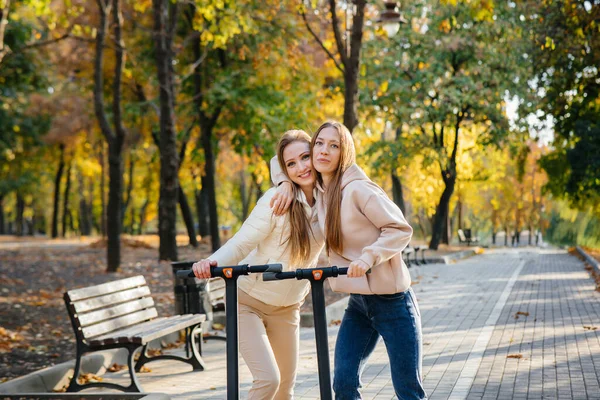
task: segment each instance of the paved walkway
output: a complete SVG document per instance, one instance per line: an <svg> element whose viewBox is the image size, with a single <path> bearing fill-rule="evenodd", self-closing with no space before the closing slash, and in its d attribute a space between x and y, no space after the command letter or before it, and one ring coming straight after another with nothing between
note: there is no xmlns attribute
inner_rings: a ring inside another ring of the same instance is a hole
<svg viewBox="0 0 600 400"><path fill-rule="evenodd" d="M600 293L594 291L594 284L580 261L564 252L520 249L516 250L497 250L450 265L435 264L411 268L423 319L424 345L423 369L425 386L431 399L600 399ZM211 341L205 345L205 358L210 369L203 372L186 372L190 368L171 362L148 364L152 372L139 375L146 391L168 393L174 399L224 399L226 382L224 344ZM364 399L394 399L394 395L384 346L380 342L364 371ZM320 396L312 330L304 327L301 336L302 348L296 393L296 399L316 399ZM251 383L251 376L242 361L240 378L242 398L246 396ZM331 352L336 338L337 327L330 327L329 334Z"/></svg>

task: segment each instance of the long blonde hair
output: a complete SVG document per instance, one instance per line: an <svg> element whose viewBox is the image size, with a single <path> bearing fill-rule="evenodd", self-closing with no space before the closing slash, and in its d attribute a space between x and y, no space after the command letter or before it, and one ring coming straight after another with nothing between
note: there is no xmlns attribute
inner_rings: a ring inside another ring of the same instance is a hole
<svg viewBox="0 0 600 400"><path fill-rule="evenodd" d="M296 199L300 190L298 185L292 182L292 185L294 198L291 204L288 214L290 225L290 232L288 238L283 242L290 250L291 255L290 260L292 265L300 265L309 260L311 252L310 239L309 234L312 234L312 230L308 216L307 217L303 204ZM289 145L295 142L303 142L309 144L310 148L311 138L304 130L289 130L283 134L278 143L277 148L277 156L279 163L281 169L290 181L292 181L288 174L283 155L285 148Z"/></svg>
<svg viewBox="0 0 600 400"><path fill-rule="evenodd" d="M338 166L331 181L325 191L327 210L325 225L326 247L328 254L331 249L341 256L343 249L343 244L341 228L341 211L342 189L341 185L344 172L355 163L356 157L356 153L353 139L351 134L347 127L341 123L334 121L327 121L320 126L313 136L311 143L311 155L320 132L326 128L333 128L338 132L340 140L340 158ZM317 178L319 183L323 183L321 174L317 172Z"/></svg>

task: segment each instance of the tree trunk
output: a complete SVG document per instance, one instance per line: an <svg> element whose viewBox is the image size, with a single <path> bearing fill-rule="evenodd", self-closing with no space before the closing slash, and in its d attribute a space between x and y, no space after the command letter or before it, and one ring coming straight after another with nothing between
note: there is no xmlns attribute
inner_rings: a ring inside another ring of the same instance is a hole
<svg viewBox="0 0 600 400"><path fill-rule="evenodd" d="M71 177L72 159L69 163L66 174L66 183L63 195L63 204L62 227L62 238L66 237L67 229L67 225L69 213L69 200L71 181Z"/></svg>
<svg viewBox="0 0 600 400"><path fill-rule="evenodd" d="M201 237L206 236L210 234L209 215L208 210L208 205L206 193L204 189L200 189L195 191L195 196L196 210L199 223L198 226L199 233ZM204 185L205 179L203 175L202 180Z"/></svg>
<svg viewBox="0 0 600 400"><path fill-rule="evenodd" d="M185 223L189 239L189 244L194 247L198 247L198 243L197 238L195 233L194 222L192 212L190 207L186 196L180 185L178 188L178 196L180 209Z"/></svg>
<svg viewBox="0 0 600 400"><path fill-rule="evenodd" d="M5 233L5 218L3 201L4 199L4 194L3 194L1 195L0 196L0 235L4 235Z"/></svg>
<svg viewBox="0 0 600 400"><path fill-rule="evenodd" d="M197 67L194 72L194 82L195 102L198 113L201 132L201 143L205 157L205 162L204 175L202 179L202 190L206 197L208 211L209 225L209 232L211 237L212 251L218 250L221 246L219 233L218 212L216 199L215 180L216 169L215 168L215 158L212 141L213 137L213 129L217 122L222 108L218 106L211 116L207 116L203 110L203 89L201 71ZM194 57L197 61L202 57L200 36L197 36L193 42Z"/></svg>
<svg viewBox="0 0 600 400"><path fill-rule="evenodd" d="M100 164L101 168L100 191L101 204L100 229L102 237L106 237L107 232L106 209L106 192L105 194L106 186L106 163L104 149L104 142L102 142L100 146Z"/></svg>
<svg viewBox="0 0 600 400"><path fill-rule="evenodd" d="M204 150L206 163L205 167L206 181L206 192L209 215L209 225L213 252L219 249L221 245L220 240L218 220L218 213L216 199L215 181L214 177L216 172L214 155L212 145L212 127L207 127L202 130L202 143Z"/></svg>
<svg viewBox="0 0 600 400"><path fill-rule="evenodd" d="M443 230L442 236L441 243L448 245L450 244L450 239L452 235L451 233L452 229L452 221L451 216L449 212L449 204L447 205L448 209L446 211L446 217Z"/></svg>
<svg viewBox="0 0 600 400"><path fill-rule="evenodd" d="M149 204L149 201L147 197L146 199L140 210L139 217L139 223L137 232L140 236L143 232L143 228L145 223L146 213L147 208Z"/></svg>
<svg viewBox="0 0 600 400"><path fill-rule="evenodd" d="M391 177L392 181L392 188L393 200L398 206L407 218L406 212L406 208L403 196L403 188L399 177L392 171Z"/></svg>
<svg viewBox="0 0 600 400"><path fill-rule="evenodd" d="M120 236L122 228L121 221L123 182L123 167L121 147L117 147L113 145L109 144L109 188L107 214L107 250L108 272L118 272L120 265Z"/></svg>
<svg viewBox="0 0 600 400"><path fill-rule="evenodd" d="M252 172L252 179L254 187L256 198L257 201L262 197L263 193L260 182L259 177L255 172Z"/></svg>
<svg viewBox="0 0 600 400"><path fill-rule="evenodd" d="M98 6L100 17L99 25L96 36L96 42L94 66L94 109L102 132L108 144L109 184L108 203L106 215L107 250L107 273L118 272L120 265L120 245L123 180L122 149L126 133L122 121L121 103L122 93L121 85L124 62L124 52L125 46L122 37L122 17L120 9L120 0L113 0L108 2L98 1ZM114 31L113 40L115 54L112 93L112 119L114 131L110 124L106 114L104 103L104 50L106 37L109 26L113 26ZM108 21L111 11L113 20L111 25Z"/></svg>
<svg viewBox="0 0 600 400"><path fill-rule="evenodd" d="M23 236L24 232L24 215L23 217L25 206L25 201L22 195L17 190L16 199L16 213L15 217L16 229L16 236Z"/></svg>
<svg viewBox="0 0 600 400"><path fill-rule="evenodd" d="M448 217L450 199L454 191L456 177L455 173L450 173L449 176L444 179L446 185L436 208L436 212L434 216L432 230L432 237L428 249L437 250L443 237L444 228L446 228L446 221Z"/></svg>
<svg viewBox="0 0 600 400"><path fill-rule="evenodd" d="M174 97L172 79L172 51L171 47L172 39L171 35L173 27L169 23L169 0L153 0L154 22L154 36L156 59L158 73L160 109L160 158L161 162L159 212L159 259L177 261L176 226L176 215L178 199L178 164L177 140L174 119Z"/></svg>
<svg viewBox="0 0 600 400"><path fill-rule="evenodd" d="M122 218L124 219L128 207L131 200L133 186L134 168L135 165L134 152L130 151L129 163L128 174L128 183L127 188L125 192L125 199L123 200L122 211ZM122 221L123 226L124 221Z"/></svg>
<svg viewBox="0 0 600 400"><path fill-rule="evenodd" d="M53 205L52 228L52 238L58 238L58 218L59 208L60 190L61 182L65 164L64 159L64 151L65 147L64 143L59 145L60 153L59 164L57 172L55 177L54 194Z"/></svg>
<svg viewBox="0 0 600 400"><path fill-rule="evenodd" d="M78 182L80 190L79 209L79 226L81 235L86 236L91 235L92 225L93 224L92 219L91 211L92 207L92 201L88 202L85 195L86 191L84 190L85 184L85 180L82 174L78 172ZM88 190L92 191L94 186L90 185L91 186ZM89 197L89 191L88 194Z"/></svg>

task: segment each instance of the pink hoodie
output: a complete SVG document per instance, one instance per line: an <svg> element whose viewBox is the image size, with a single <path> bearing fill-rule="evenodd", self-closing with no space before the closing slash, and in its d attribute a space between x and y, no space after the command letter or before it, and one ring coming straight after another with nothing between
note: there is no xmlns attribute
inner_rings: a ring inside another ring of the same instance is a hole
<svg viewBox="0 0 600 400"><path fill-rule="evenodd" d="M392 294L405 291L410 287L411 279L407 268L402 259L401 252L409 244L413 231L397 205L390 200L385 191L369 179L361 168L354 164L344 174L342 181L341 217L342 221L343 255L330 251L330 266L347 267L353 260L360 260L372 267L371 273L359 278L350 278L343 276L329 280L333 291L361 294ZM325 232L325 220L327 208L323 189L317 185L318 193L316 204L319 222L322 232ZM271 166L275 184L287 180L277 163L272 161Z"/></svg>

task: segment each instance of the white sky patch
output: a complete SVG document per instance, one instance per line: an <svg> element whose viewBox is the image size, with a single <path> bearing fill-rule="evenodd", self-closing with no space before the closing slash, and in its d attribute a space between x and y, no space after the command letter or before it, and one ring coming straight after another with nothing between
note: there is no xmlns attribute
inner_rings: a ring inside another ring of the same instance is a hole
<svg viewBox="0 0 600 400"><path fill-rule="evenodd" d="M554 124L552 116L548 116L544 119L539 119L543 116L543 112L538 111L538 115L534 114L530 114L525 118L529 127L530 134L532 138L539 138L540 142L545 145L549 145L554 139ZM516 122L519 117L517 112L519 103L519 98L516 96L511 97L508 93L505 97L506 107L506 111L510 126L515 129L517 128Z"/></svg>

